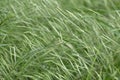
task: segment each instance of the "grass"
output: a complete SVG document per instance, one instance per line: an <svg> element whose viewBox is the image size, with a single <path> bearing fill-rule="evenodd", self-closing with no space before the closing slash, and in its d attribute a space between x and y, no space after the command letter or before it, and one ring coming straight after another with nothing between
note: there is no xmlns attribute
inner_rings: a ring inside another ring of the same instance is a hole
<svg viewBox="0 0 120 80"><path fill-rule="evenodd" d="M120 7L119 0L61 0L5 0L0 0L0 80L120 80L120 34Z"/></svg>

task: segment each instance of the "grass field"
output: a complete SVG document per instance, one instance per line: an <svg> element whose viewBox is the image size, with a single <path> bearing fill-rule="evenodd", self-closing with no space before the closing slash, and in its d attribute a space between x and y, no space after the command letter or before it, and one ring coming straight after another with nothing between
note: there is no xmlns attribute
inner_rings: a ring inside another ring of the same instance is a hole
<svg viewBox="0 0 120 80"><path fill-rule="evenodd" d="M0 0L0 80L120 80L120 0Z"/></svg>

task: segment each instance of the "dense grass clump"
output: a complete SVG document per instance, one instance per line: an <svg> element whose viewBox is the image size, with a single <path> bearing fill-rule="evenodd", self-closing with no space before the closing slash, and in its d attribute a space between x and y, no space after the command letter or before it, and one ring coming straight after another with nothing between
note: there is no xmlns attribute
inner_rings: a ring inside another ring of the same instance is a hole
<svg viewBox="0 0 120 80"><path fill-rule="evenodd" d="M0 0L0 80L120 80L120 57L119 59L120 53L120 5L119 0Z"/></svg>

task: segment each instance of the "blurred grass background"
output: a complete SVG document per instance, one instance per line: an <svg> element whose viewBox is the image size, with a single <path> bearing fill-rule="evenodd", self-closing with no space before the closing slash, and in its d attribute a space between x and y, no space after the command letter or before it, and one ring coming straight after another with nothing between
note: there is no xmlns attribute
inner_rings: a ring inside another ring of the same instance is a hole
<svg viewBox="0 0 120 80"><path fill-rule="evenodd" d="M120 52L120 13L119 8L120 10L120 5L119 0L19 0L0 0L0 80L119 80L120 78L120 58L119 60Z"/></svg>

